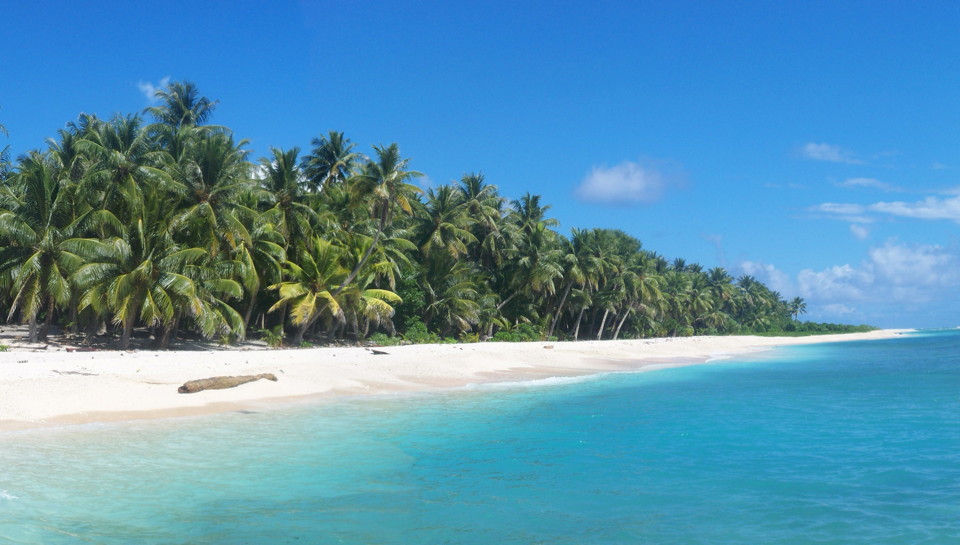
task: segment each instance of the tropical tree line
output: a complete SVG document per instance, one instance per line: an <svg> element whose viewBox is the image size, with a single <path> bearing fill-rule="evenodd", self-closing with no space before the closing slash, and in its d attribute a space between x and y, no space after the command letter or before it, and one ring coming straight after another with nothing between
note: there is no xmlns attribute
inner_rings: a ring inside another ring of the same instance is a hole
<svg viewBox="0 0 960 545"><path fill-rule="evenodd" d="M218 102L202 97L192 83L176 82L157 92L158 105L143 112L104 119L83 113L39 148L11 160L5 149L0 162L0 318L29 324L29 339L42 341L54 327L86 336L117 335L124 349L137 334L163 349L177 336L200 336L234 343L253 335L290 344L404 336L417 339L554 338L593 339L795 329L807 305L799 298L787 301L751 276L732 277L727 271L664 258L624 232L606 229L575 229L563 236L538 194L508 200L480 174L467 174L457 182L424 191L413 182L420 176L396 144L374 146L366 156L343 133L332 131L313 139L308 150L271 148L266 156L253 161L247 140L237 139L227 127L208 124Z"/></svg>

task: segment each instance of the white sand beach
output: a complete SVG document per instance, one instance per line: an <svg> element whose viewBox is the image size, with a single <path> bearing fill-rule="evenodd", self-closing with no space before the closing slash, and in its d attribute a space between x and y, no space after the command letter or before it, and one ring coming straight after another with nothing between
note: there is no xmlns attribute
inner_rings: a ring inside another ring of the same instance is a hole
<svg viewBox="0 0 960 545"><path fill-rule="evenodd" d="M719 357L750 353L778 346L889 338L900 334L905 330L881 330L868 333L801 337L724 336L607 341L418 345L378 348L385 354L375 354L368 348L348 347L272 350L79 351L63 346L13 346L0 354L0 431L91 422L173 417L241 409L313 396L386 394L460 387L483 382L530 380L554 376L570 376L611 371L644 371L670 366L703 363ZM277 382L262 380L227 389L181 394L176 389L186 381L217 376L248 375L273 372L278 378Z"/></svg>

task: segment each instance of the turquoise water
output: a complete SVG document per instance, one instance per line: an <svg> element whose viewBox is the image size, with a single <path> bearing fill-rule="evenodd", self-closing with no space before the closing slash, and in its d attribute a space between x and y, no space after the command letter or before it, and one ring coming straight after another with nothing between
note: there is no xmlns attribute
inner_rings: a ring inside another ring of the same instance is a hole
<svg viewBox="0 0 960 545"><path fill-rule="evenodd" d="M960 332L948 331L877 341L789 348L761 357L646 373L548 381L535 386L495 386L418 396L345 400L311 406L178 420L90 426L0 434L0 543L217 544L341 543L352 544L835 544L960 544Z"/></svg>

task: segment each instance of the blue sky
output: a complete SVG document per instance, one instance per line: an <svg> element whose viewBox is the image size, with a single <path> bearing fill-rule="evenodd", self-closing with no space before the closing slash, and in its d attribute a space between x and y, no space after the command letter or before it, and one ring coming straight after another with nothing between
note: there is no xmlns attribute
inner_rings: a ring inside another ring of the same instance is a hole
<svg viewBox="0 0 960 545"><path fill-rule="evenodd" d="M82 111L103 116L140 111L151 103L144 91L167 80L193 80L205 96L220 100L213 122L231 127L261 157L271 146L308 148L311 138L332 129L343 131L367 153L373 144L396 142L431 184L443 184L478 170L511 199L527 191L542 194L566 234L572 226L622 228L662 255L755 275L788 298L799 295L808 301L808 319L874 324L886 327L960 326L960 37L960 4L953 2L488 2L465 5L455 2L168 2L14 3L4 7L0 55L0 121L11 133L0 139L15 154L40 146Z"/></svg>

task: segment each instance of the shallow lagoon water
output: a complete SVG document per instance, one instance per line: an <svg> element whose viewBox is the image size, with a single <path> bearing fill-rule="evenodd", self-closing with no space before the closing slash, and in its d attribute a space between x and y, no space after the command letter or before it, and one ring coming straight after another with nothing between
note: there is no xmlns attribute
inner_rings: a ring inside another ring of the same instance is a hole
<svg viewBox="0 0 960 545"><path fill-rule="evenodd" d="M849 544L960 544L960 331L943 331L888 340L793 347L754 357L641 373L542 381L534 385L493 385L432 394L346 399L308 406L160 421L0 433L0 543L246 543L454 543Z"/></svg>

